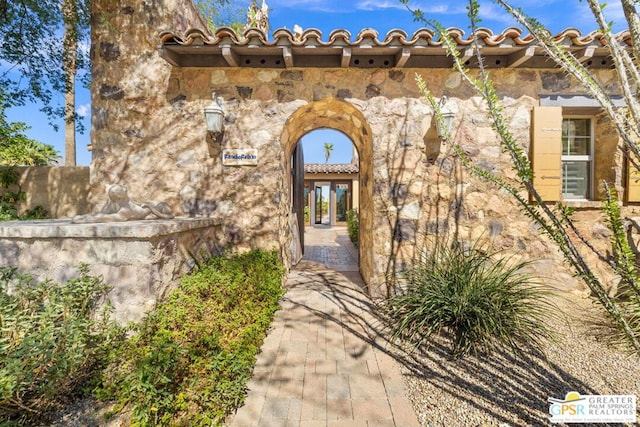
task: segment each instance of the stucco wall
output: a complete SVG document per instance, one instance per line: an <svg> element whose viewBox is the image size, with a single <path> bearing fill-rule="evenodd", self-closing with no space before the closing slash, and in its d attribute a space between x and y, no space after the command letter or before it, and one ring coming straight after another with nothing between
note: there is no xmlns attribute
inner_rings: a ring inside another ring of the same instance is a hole
<svg viewBox="0 0 640 427"><path fill-rule="evenodd" d="M359 210L359 180L357 175L349 174L317 174L305 173L305 181L321 181L326 180L349 181L351 184L351 196L352 208Z"/></svg>
<svg viewBox="0 0 640 427"><path fill-rule="evenodd" d="M100 55L94 57L92 200L100 200L102 183L125 182L133 199L147 198L169 201L175 211L187 216L213 216L223 220L223 240L239 248L289 246L290 183L289 166L291 152L299 136L318 127L333 127L348 135L359 149L361 225L361 268L373 294L386 294L384 277L414 261L418 248L435 233L447 233L461 240L489 239L496 247L507 249L524 258L543 259L562 270L559 254L506 194L468 174L437 136L431 107L422 99L413 76L419 72L435 97L448 96L450 108L456 112L453 137L477 165L513 181L514 174L485 113L483 102L456 72L449 69L336 69L172 68L155 52L159 30L179 31L177 22L149 20L142 7L131 2L131 14L120 18L130 34L127 40L98 27L94 33L94 44L108 43L121 52L117 62ZM530 110L543 94L584 94L584 90L561 70L515 69L492 69L492 77L515 136L526 149L529 143ZM596 177L605 177L622 191L621 158L613 155L618 138L601 119L596 127L607 128L598 143ZM221 143L212 141L206 131L202 109L211 102L212 91L226 100L226 131ZM257 148L259 155L258 166L223 167L220 152L227 148ZM603 244L607 237L594 231L600 220L598 210L584 210L584 234ZM615 93L615 76L610 70L595 70L595 78ZM561 272L549 279L567 288L578 285L569 273ZM164 11L152 16L170 16L182 1L164 1ZM128 20L149 24L126 27ZM551 272L543 262L540 272ZM607 162L597 161L609 155Z"/></svg>
<svg viewBox="0 0 640 427"><path fill-rule="evenodd" d="M20 212L40 206L47 210L51 218L59 218L72 217L79 214L84 214L89 212L88 198L89 194L89 167L54 167L17 167L13 168L19 176L19 189L26 193L26 200L20 201L17 205ZM12 185L8 191L18 191L18 187ZM0 194L7 190L0 188Z"/></svg>

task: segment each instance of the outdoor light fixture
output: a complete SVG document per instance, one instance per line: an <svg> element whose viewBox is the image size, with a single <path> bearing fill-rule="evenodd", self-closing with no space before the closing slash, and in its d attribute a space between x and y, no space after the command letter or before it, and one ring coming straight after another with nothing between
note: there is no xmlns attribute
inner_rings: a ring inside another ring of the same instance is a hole
<svg viewBox="0 0 640 427"><path fill-rule="evenodd" d="M224 114L223 105L224 101L222 97L216 97L215 91L212 94L212 102L204 108L204 114L206 119L207 129L209 133L214 140L217 140L224 130L223 124Z"/></svg>
<svg viewBox="0 0 640 427"><path fill-rule="evenodd" d="M445 106L448 100L447 96L442 96L439 103L439 108L441 117L436 117L436 128L438 137L442 140L444 140L448 134L449 135L455 114L450 109Z"/></svg>

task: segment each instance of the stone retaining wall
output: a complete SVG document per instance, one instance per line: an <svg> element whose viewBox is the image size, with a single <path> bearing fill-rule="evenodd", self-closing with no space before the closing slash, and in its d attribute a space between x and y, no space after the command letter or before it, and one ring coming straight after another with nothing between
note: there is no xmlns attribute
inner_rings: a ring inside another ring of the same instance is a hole
<svg viewBox="0 0 640 427"><path fill-rule="evenodd" d="M192 256L216 253L220 248L214 245L218 238L219 224L211 219L177 219L173 220L134 221L123 223L73 224L64 220L50 220L0 223L0 267L17 266L20 272L28 273L39 279L49 278L61 282L77 276L79 263L89 264L91 274L102 276L106 282L114 287L108 296L115 308L115 317L120 322L137 321L175 286L179 277L190 270L194 264Z"/></svg>

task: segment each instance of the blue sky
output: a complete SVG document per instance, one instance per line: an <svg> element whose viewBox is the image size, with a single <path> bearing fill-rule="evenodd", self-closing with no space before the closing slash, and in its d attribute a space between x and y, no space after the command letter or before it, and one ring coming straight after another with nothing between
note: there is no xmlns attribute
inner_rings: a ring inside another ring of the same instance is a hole
<svg viewBox="0 0 640 427"><path fill-rule="evenodd" d="M390 29L403 29L410 35L423 25L413 21L412 16L398 0L267 0L270 11L271 31L284 27L291 29L297 24L304 29L316 28L322 31L325 41L333 29L346 29L350 31L353 39L364 27L378 30L380 40ZM530 15L535 17L555 34L569 27L579 28L584 34L594 30L596 26L585 2L577 0L513 0L512 5L521 8ZM54 132L44 114L40 113L37 104L9 110L7 115L11 121L24 121L33 128L27 134L33 138L52 145L63 155L64 145L63 125L60 119L60 131ZM428 18L438 20L446 27L458 27L468 32L468 24L466 16L466 1L439 0L410 0L409 7L422 9ZM351 147L348 140L340 134L334 136L321 132L307 137L320 149L305 148L306 162L324 162L322 146L325 142L334 143L335 148L330 159L331 163L349 162L351 157ZM89 92L85 89L77 92L76 105L77 112L84 116L83 120L88 130L84 135L77 135L77 150L78 164L87 166L90 162L90 153L85 149L90 140L90 115ZM514 20L496 4L490 1L480 0L481 25L497 33L509 27L517 26ZM619 0L611 0L605 10L607 19L616 23L614 30L619 31L625 28ZM61 94L58 101L64 102Z"/></svg>
<svg viewBox="0 0 640 427"><path fill-rule="evenodd" d="M330 129L321 129L311 132L302 137L302 141L305 159L305 163L326 163L324 146L326 142L334 145L328 163L350 163L352 159L353 144L351 143L350 139L340 132Z"/></svg>

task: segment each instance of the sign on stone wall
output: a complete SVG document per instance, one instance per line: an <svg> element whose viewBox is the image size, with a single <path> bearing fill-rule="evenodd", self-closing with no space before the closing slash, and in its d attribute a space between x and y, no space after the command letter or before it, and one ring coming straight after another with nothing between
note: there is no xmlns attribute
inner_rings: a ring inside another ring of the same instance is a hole
<svg viewBox="0 0 640 427"><path fill-rule="evenodd" d="M253 166L257 166L258 160L258 149L227 149L222 152L223 161L223 165L228 166L241 166L246 165Z"/></svg>

